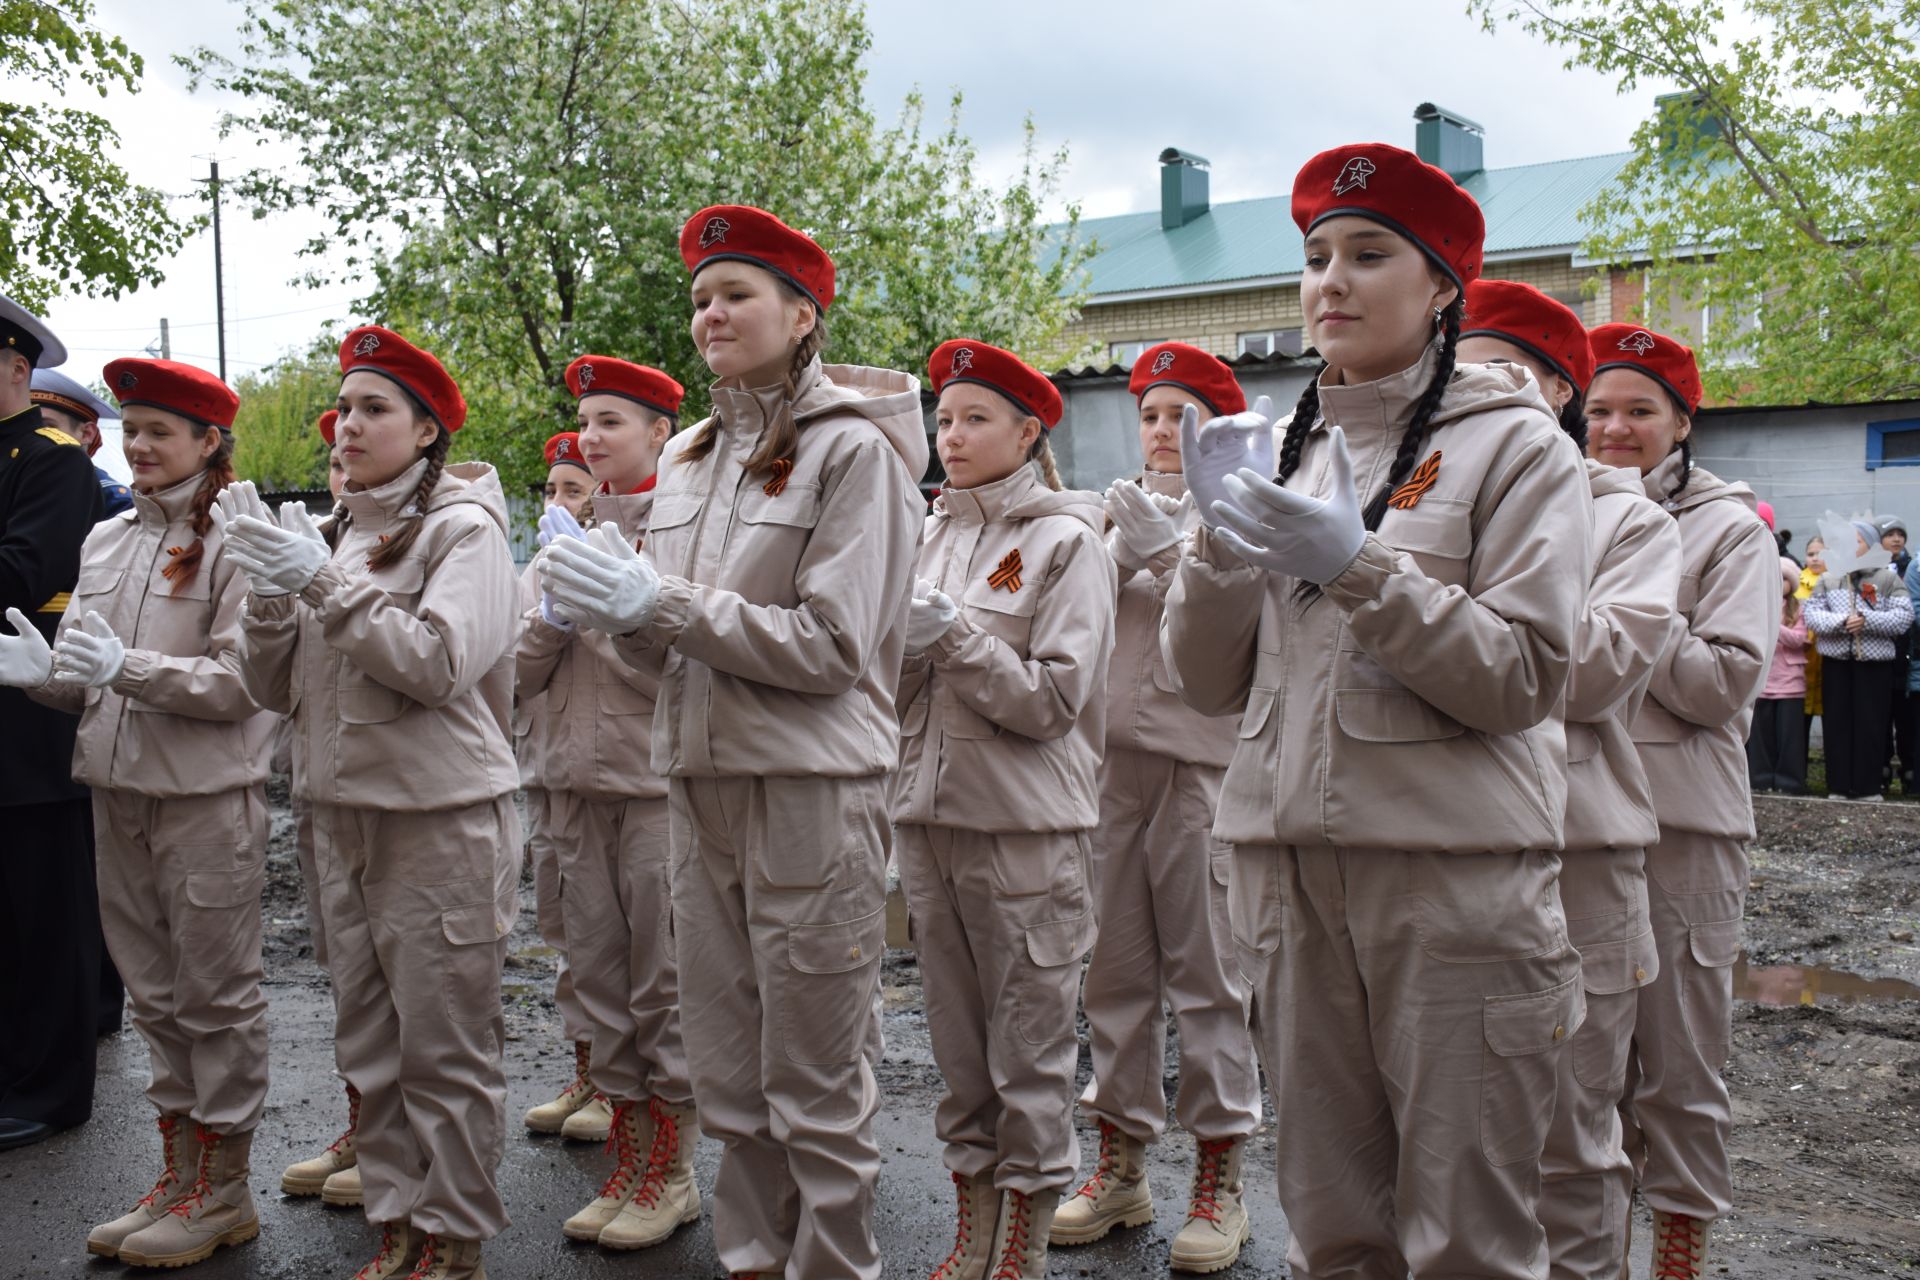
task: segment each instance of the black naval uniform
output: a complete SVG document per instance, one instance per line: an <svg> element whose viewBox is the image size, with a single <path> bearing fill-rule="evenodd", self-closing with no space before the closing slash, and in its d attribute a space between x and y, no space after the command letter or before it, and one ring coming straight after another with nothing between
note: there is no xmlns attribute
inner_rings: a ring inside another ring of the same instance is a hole
<svg viewBox="0 0 1920 1280"><path fill-rule="evenodd" d="M95 1066L95 1011L100 951L89 792L71 780L77 717L33 703L20 689L0 686L0 1119L32 1121L60 1128L83 1124L91 1114ZM102 512L102 492L84 448L62 431L45 425L37 406L0 422L0 610L17 607L51 642L78 574L82 544Z"/></svg>

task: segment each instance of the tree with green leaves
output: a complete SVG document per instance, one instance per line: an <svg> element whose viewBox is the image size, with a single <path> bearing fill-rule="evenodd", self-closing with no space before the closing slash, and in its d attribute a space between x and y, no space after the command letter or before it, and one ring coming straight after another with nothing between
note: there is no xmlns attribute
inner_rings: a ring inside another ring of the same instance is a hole
<svg viewBox="0 0 1920 1280"><path fill-rule="evenodd" d="M681 223L707 203L759 204L815 236L837 261L841 293L831 309L829 359L918 370L937 341L962 333L1024 351L1044 350L1078 312L1075 285L1089 250L1072 236L1050 240L1040 211L1057 187L1065 152L1040 154L1030 128L1022 170L1002 186L983 182L954 98L943 127L929 131L917 96L890 127L877 122L861 97L870 38L856 0L418 0L405 6L354 0L248 0L242 52L233 60L203 49L191 61L200 79L248 100L229 130L290 141L299 157L287 170L258 169L233 184L258 210L316 209L327 227L306 249L344 261L344 274L370 284L365 310L436 350L461 381L472 409L455 454L489 458L519 484L537 479L541 439L573 417L561 374L574 356L590 351L655 364L689 385L688 414L703 411L707 376L690 338L687 277L676 246Z"/></svg>
<svg viewBox="0 0 1920 1280"><path fill-rule="evenodd" d="M235 473L267 490L304 490L325 488L328 450L316 427L318 417L335 403L340 382L337 334L322 334L303 352L288 355L258 371L242 375L234 386L241 400L235 428Z"/></svg>
<svg viewBox="0 0 1920 1280"><path fill-rule="evenodd" d="M1719 315L1745 315L1758 323L1710 325L1702 353L1710 395L1753 402L1856 401L1920 395L1920 60L1914 56L1920 0L1743 0L1730 16L1723 3L1668 0L1469 0L1487 27L1510 21L1566 53L1566 64L1616 77L1622 94L1648 80L1678 87L1633 135L1634 153L1616 182L1583 211L1593 231L1585 250L1598 261L1648 269L1649 286L1642 320L1659 325L1673 298L1706 303Z"/></svg>
<svg viewBox="0 0 1920 1280"><path fill-rule="evenodd" d="M10 84L6 100L0 102L0 290L34 311L65 291L112 297L163 279L159 264L175 252L198 221L173 217L163 192L133 183L111 156L120 143L115 129L100 115L64 103L67 98L90 92L103 99L116 87L137 93L144 63L122 40L95 29L90 0L0 0L0 76Z"/></svg>

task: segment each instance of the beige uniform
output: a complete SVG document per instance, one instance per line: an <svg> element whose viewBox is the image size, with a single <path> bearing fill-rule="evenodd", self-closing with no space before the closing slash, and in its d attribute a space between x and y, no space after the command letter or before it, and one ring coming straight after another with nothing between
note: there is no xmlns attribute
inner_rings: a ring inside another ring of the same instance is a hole
<svg viewBox="0 0 1920 1280"><path fill-rule="evenodd" d="M1168 1006L1179 1029L1180 1061L1175 1113L1183 1127L1198 1140L1251 1135L1260 1117L1260 1091L1248 1021L1249 992L1235 956L1230 925L1231 847L1211 836L1221 782L1236 743L1234 718L1203 716L1179 701L1160 651L1159 629L1180 546L1157 554L1143 570L1120 569L1114 644L1106 688L1106 740L1100 775L1100 823L1092 838L1096 911L1100 932L1086 976L1084 996L1093 1072L1081 1100L1084 1108L1140 1142L1156 1142L1165 1129L1167 1109L1163 1083ZM1198 520L1181 475L1145 472L1140 481L1148 491L1183 498L1180 525L1189 531Z"/></svg>
<svg viewBox="0 0 1920 1280"><path fill-rule="evenodd" d="M542 746L535 777L548 798L558 865L559 900L574 989L591 1026L593 1084L613 1101L638 1101L657 1096L679 1108L692 1104L681 1027L670 908L668 783L648 766L657 672L635 668L617 656L611 638L590 628L564 629L545 622L537 606L529 611L516 656L519 695L540 699ZM596 522L617 522L637 542L645 529L653 493L596 496L592 500Z"/></svg>
<svg viewBox="0 0 1920 1280"><path fill-rule="evenodd" d="M907 659L900 687L902 755L894 802L902 883L909 904L934 1055L947 1087L934 1119L950 1170L968 1180L990 1175L996 1188L1031 1193L1067 1187L1078 1164L1071 1103L1077 1052L1074 1012L1082 958L1095 941L1088 834L1098 820L1097 770L1103 734L1103 696L1113 635L1115 569L1099 537L1104 517L1097 494L1047 489L1030 465L1006 478L970 489L943 491L928 519L916 571L960 605L954 623L928 649ZM1017 553L1021 567L1012 578L998 572Z"/></svg>
<svg viewBox="0 0 1920 1280"><path fill-rule="evenodd" d="M886 776L898 762L898 723L894 705L922 501L914 485L928 462L917 380L900 372L812 364L790 402L783 386L746 391L712 388L718 428L713 451L698 461L680 456L700 427L673 437L663 457L645 545L664 578L653 622L615 645L629 664L661 672L653 720L653 769L670 780L673 914L680 972L682 1023L701 1128L726 1144L711 1203L716 1252L728 1272L872 1278L881 1268L871 1220L879 1160L872 1129L879 1095L869 1056L884 939ZM743 467L772 419L789 413L800 427L792 471L782 479Z"/></svg>
<svg viewBox="0 0 1920 1280"><path fill-rule="evenodd" d="M1659 966L1648 916L1644 852L1658 835L1650 788L1628 730L1644 699L1651 673L1678 623L1675 605L1680 580L1680 542L1672 519L1644 496L1640 474L1587 461L1595 521L1591 583L1578 631L1566 696L1568 784L1561 890L1571 941L1580 953L1588 1016L1561 1059L1556 1109L1542 1161L1541 1223L1547 1232L1553 1277L1614 1277L1622 1274L1633 1171L1624 1152L1619 1114L1639 988L1654 979Z"/></svg>
<svg viewBox="0 0 1920 1280"><path fill-rule="evenodd" d="M80 574L59 633L98 611L126 647L124 670L105 688L49 683L31 694L44 703L82 712L73 760L74 778L92 788L100 910L108 948L132 999L135 1025L149 1046L152 1074L147 1096L162 1114L186 1115L220 1134L250 1132L260 1120L267 1090L267 1002L261 990L261 912L268 816L264 796L274 719L249 696L237 668L239 616L248 581L223 555L219 531L206 533L200 564L179 589L162 575L172 549L192 544L191 507L203 477L198 475L155 495L135 494L133 508L95 526L83 547Z"/></svg>
<svg viewBox="0 0 1920 1280"><path fill-rule="evenodd" d="M1645 493L1674 515L1684 555L1677 602L1682 624L1654 670L1647 698L1630 730L1651 784L1660 837L1647 853L1650 915L1659 957L1659 977L1639 992L1627 1110L1629 1152L1640 1167L1640 1191L1652 1209L1704 1220L1719 1218L1731 1206L1732 1186L1727 1146L1732 1122L1730 1099L1721 1075L1731 1043L1732 965L1737 958L1748 873L1746 847L1754 832L1744 746L1755 699L1764 682L1779 628L1778 550L1747 486L1725 482L1696 466L1678 499L1667 498L1680 472L1677 452L1644 478Z"/></svg>
<svg viewBox="0 0 1920 1280"><path fill-rule="evenodd" d="M426 464L422 461L380 488L342 495L352 519L329 561L300 594L248 597L241 667L260 702L295 716L296 750L303 751L336 1007L336 1056L341 1075L363 1095L357 1150L367 1217L459 1240L488 1240L508 1224L493 1177L503 1145L505 1092L500 976L517 907L521 841L511 796L518 780L509 738L517 614L515 574L507 544L505 496L491 467L473 462L448 466L428 501L423 526L407 557L377 572L367 569L368 554L399 526Z"/></svg>
<svg viewBox="0 0 1920 1280"><path fill-rule="evenodd" d="M1544 1276L1547 1252L1536 1214L1539 1160L1552 1110L1557 1050L1581 1023L1584 1000L1555 885L1565 794L1565 740L1559 710L1585 590L1592 522L1585 469L1526 374L1506 366L1461 366L1444 394L1422 460L1442 455L1432 486L1411 506L1390 509L1352 564L1313 598L1300 598L1295 580L1245 566L1199 528L1177 567L1162 631L1170 668L1190 706L1214 715L1245 706L1214 832L1235 846L1232 931L1256 1001L1255 1029L1277 1110L1280 1197L1293 1232L1289 1255L1296 1277ZM1321 387L1322 414L1288 487L1323 494L1328 483L1327 423L1344 427L1363 502L1379 489L1433 368L1433 348L1414 367L1371 384Z"/></svg>
<svg viewBox="0 0 1920 1280"><path fill-rule="evenodd" d="M554 1000L562 1020L563 1033L570 1042L584 1042L592 1039L592 1026L576 990L569 960L560 898L561 880L557 844L550 815L548 791L540 776L547 749L545 693L531 693L516 687L512 726L515 757L518 764L527 817L527 851L534 870L537 926L542 940L555 951L557 965ZM535 566L531 562L521 574L519 604L522 615L538 608L540 593Z"/></svg>

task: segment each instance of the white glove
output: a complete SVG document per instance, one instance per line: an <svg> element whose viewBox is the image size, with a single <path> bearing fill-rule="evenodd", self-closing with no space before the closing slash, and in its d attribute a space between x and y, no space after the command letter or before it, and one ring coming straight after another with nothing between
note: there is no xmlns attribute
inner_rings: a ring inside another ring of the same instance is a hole
<svg viewBox="0 0 1920 1280"><path fill-rule="evenodd" d="M562 537L585 541L586 531L567 508L555 504L546 507L539 521L537 539L538 545L543 549Z"/></svg>
<svg viewBox="0 0 1920 1280"><path fill-rule="evenodd" d="M27 688L38 687L46 682L52 666L52 650L42 634L17 608L7 608L6 618L18 634L14 636L0 635L0 685Z"/></svg>
<svg viewBox="0 0 1920 1280"><path fill-rule="evenodd" d="M1116 558L1125 567L1136 570L1143 568L1154 555L1180 541L1181 532L1171 515L1162 505L1162 501L1170 501L1177 512L1179 502L1164 495L1149 495L1141 486L1130 481L1116 481L1106 492L1104 505L1117 530L1122 547L1116 547ZM1127 554L1124 558L1118 553L1123 549Z"/></svg>
<svg viewBox="0 0 1920 1280"><path fill-rule="evenodd" d="M565 617L583 622L610 635L626 635L645 628L653 618L662 579L653 565L639 554L616 523L600 524L583 539L558 538L539 554L541 586Z"/></svg>
<svg viewBox="0 0 1920 1280"><path fill-rule="evenodd" d="M917 579L911 601L906 636L906 653L911 655L922 652L949 629L958 613L958 605L952 598L937 589L926 579Z"/></svg>
<svg viewBox="0 0 1920 1280"><path fill-rule="evenodd" d="M227 485L217 496L210 514L215 524L224 534L229 524L236 518L243 515L270 522L273 516L251 479Z"/></svg>
<svg viewBox="0 0 1920 1280"><path fill-rule="evenodd" d="M226 527L227 550L248 577L255 595L287 594L302 591L332 556L321 530L304 503L295 500L280 504L278 522L249 513L236 515Z"/></svg>
<svg viewBox="0 0 1920 1280"><path fill-rule="evenodd" d="M90 611L79 624L68 628L61 636L53 654L54 680L60 683L100 687L109 686L120 676L125 664L125 646L97 611Z"/></svg>
<svg viewBox="0 0 1920 1280"><path fill-rule="evenodd" d="M1260 473L1246 467L1222 480L1232 500L1213 503L1212 514L1217 521L1215 536L1247 563L1322 586L1345 570L1359 553L1367 534L1353 481L1352 468L1342 429L1335 427L1329 432L1331 493L1325 500L1287 489Z"/></svg>
<svg viewBox="0 0 1920 1280"><path fill-rule="evenodd" d="M1209 526L1219 526L1212 509L1216 503L1233 501L1224 484L1224 478L1246 467L1263 477L1272 477L1276 466L1272 436L1272 403L1269 397L1260 396L1250 411L1212 419L1200 427L1197 411L1191 404L1182 409L1181 446L1183 476L1200 516Z"/></svg>

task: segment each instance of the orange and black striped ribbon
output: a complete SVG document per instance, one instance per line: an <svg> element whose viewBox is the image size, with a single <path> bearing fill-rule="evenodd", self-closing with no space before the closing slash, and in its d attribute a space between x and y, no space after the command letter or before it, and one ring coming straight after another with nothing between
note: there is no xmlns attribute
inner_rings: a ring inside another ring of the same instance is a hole
<svg viewBox="0 0 1920 1280"><path fill-rule="evenodd" d="M1007 554L988 578L990 586L994 589L1005 589L1011 592L1017 592L1022 586L1021 572L1023 567L1020 553L1017 548Z"/></svg>
<svg viewBox="0 0 1920 1280"><path fill-rule="evenodd" d="M1393 492L1389 499L1389 506L1403 510L1413 508L1435 484L1442 456L1442 452L1437 450L1415 470L1411 478Z"/></svg>
<svg viewBox="0 0 1920 1280"><path fill-rule="evenodd" d="M788 458L778 458L772 464L772 477L763 487L763 492L770 497L777 497L784 491L793 470L793 461Z"/></svg>

